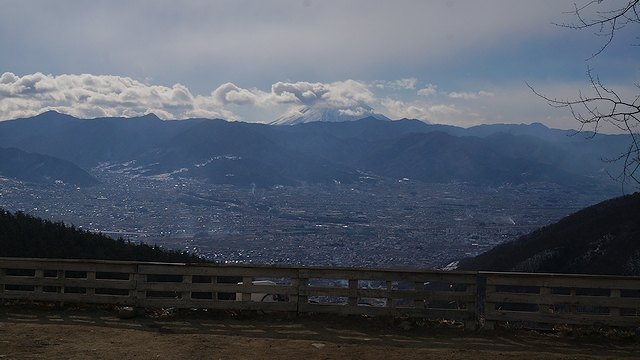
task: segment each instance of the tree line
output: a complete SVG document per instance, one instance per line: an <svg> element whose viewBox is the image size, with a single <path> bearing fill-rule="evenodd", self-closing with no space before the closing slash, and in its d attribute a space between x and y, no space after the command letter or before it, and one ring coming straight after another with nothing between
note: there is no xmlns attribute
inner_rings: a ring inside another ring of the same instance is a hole
<svg viewBox="0 0 640 360"><path fill-rule="evenodd" d="M182 251L164 249L156 245L136 244L122 238L116 240L99 233L94 233L66 225L62 222L53 222L20 212L12 213L0 208L0 257L54 258L65 259L88 259L138 261L176 262L205 262L205 260L195 255Z"/></svg>

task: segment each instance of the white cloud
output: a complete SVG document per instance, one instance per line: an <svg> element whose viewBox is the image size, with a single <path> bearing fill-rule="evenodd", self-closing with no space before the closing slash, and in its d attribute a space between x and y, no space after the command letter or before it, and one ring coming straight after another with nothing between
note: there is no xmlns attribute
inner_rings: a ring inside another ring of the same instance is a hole
<svg viewBox="0 0 640 360"><path fill-rule="evenodd" d="M403 78L390 83L390 86L394 89L415 89L415 87L417 83L417 79L415 78Z"/></svg>
<svg viewBox="0 0 640 360"><path fill-rule="evenodd" d="M299 112L301 107L336 108L340 115L363 116L372 110L393 119L408 118L443 124L469 126L485 123L522 123L541 122L551 127L570 128L578 125L569 112L550 107L521 82L509 84L497 91L437 91L437 86L431 83L414 93L415 99L396 96L407 92L401 89L395 94L388 85L380 88L375 84L389 84L384 81L368 83L352 80L327 83L315 82L276 82L266 91L242 88L232 83L224 83L207 95L193 95L189 88L181 84L166 86L146 84L128 77L86 74L53 76L37 73L18 76L10 72L0 73L0 120L33 116L48 110L53 110L82 118L109 117L131 117L154 113L164 119L180 119L197 117L256 122L270 122L284 115ZM534 84L536 89L552 97L575 93L579 89L589 89L589 83L548 83ZM632 97L638 89L634 87L615 87L621 94Z"/></svg>
<svg viewBox="0 0 640 360"><path fill-rule="evenodd" d="M432 114L438 114L443 115L449 117L454 116L458 116L463 114L463 111L459 109L454 105L450 104L447 105L443 104L437 104L439 105L434 105L429 107L428 111Z"/></svg>
<svg viewBox="0 0 640 360"><path fill-rule="evenodd" d="M437 86L432 84L427 84L427 86L425 88L418 90L417 94L423 96L428 96L436 94L436 90Z"/></svg>
<svg viewBox="0 0 640 360"><path fill-rule="evenodd" d="M289 82L278 82L272 85L270 93L255 89L243 89L232 83L225 83L212 92L213 99L222 106L231 105L251 105L265 107L286 104L313 106L315 105L328 107L349 108L365 105L370 105L376 101L376 97L367 87L365 83L353 80L348 80L331 83Z"/></svg>
<svg viewBox="0 0 640 360"><path fill-rule="evenodd" d="M233 120L237 118L232 113L225 111L217 98L211 97L194 97L187 87L177 83L171 87L153 85L149 86L127 77L89 75L91 74L51 76L40 73L31 74L20 77L6 71L0 78L0 119L9 119L26 116L31 116L43 111L54 110L84 118L107 116L139 116L152 112L164 119L178 119L197 116L195 114L206 114L210 117L226 117Z"/></svg>
<svg viewBox="0 0 640 360"><path fill-rule="evenodd" d="M494 93L490 92L482 91L480 91L476 93L462 92L452 92L447 95L448 97L456 99L463 99L467 100L472 99L476 99L479 97L490 97L494 96Z"/></svg>
<svg viewBox="0 0 640 360"><path fill-rule="evenodd" d="M294 103L311 104L317 102L322 95L327 92L325 84L304 82L292 83L277 82L271 86L271 93L276 97L272 98L277 102L286 103Z"/></svg>
<svg viewBox="0 0 640 360"><path fill-rule="evenodd" d="M395 90L415 89L417 82L417 78L413 77L409 78L402 78L397 80L391 81L375 81L370 85L379 89L383 89L387 88Z"/></svg>
<svg viewBox="0 0 640 360"><path fill-rule="evenodd" d="M388 97L381 100L381 104L385 109L389 117L393 119L407 118L412 119L417 119L430 122L433 120L428 108L413 104L408 104L401 100L395 100Z"/></svg>
<svg viewBox="0 0 640 360"><path fill-rule="evenodd" d="M220 85L207 96L194 96L186 86L179 84L170 86L149 85L127 77L89 75L91 74L51 76L40 73L30 74L21 77L9 72L0 75L0 120L31 116L47 110L54 110L82 118L107 117L117 116L130 117L153 113L164 119L180 119L192 117L219 118L230 120L243 120L243 109L252 108L276 115L271 118L251 118L246 120L268 122L284 114L290 114L300 110L300 106L328 108L336 108L341 115L363 116L372 109L393 119L410 118L439 123L461 124L477 121L478 115L452 104L443 104L437 99L436 85L430 84L417 91L418 95L429 97L429 102L418 100L414 101L394 100L388 96L383 98L377 96L372 90L388 92L391 87L400 90L416 86L418 80L413 78L391 81L378 81L372 85L361 81L348 80L329 83L311 82L275 82L268 91L242 88L230 82ZM490 97L491 93L485 92L469 93L449 93L450 98ZM382 90L376 84L387 84Z"/></svg>
<svg viewBox="0 0 640 360"><path fill-rule="evenodd" d="M339 112L340 115L357 116L363 116L369 112L364 108L362 107L357 107L354 109L340 109Z"/></svg>
<svg viewBox="0 0 640 360"><path fill-rule="evenodd" d="M387 111L391 118L405 118L422 120L430 123L451 124L455 124L461 126L465 126L468 119L477 116L469 111L462 110L453 104L432 104L421 102L407 102L391 99L387 97L381 100L381 104Z"/></svg>
<svg viewBox="0 0 640 360"><path fill-rule="evenodd" d="M345 81L331 83L327 92L322 95L322 101L331 106L340 107L351 107L363 104L368 105L375 103L376 99L375 95L369 90L366 84L352 80Z"/></svg>
<svg viewBox="0 0 640 360"><path fill-rule="evenodd" d="M474 99L477 97L476 94L472 93L462 92L452 92L447 95L451 98L458 99Z"/></svg>
<svg viewBox="0 0 640 360"><path fill-rule="evenodd" d="M110 116L139 116L152 112L164 119L181 119L191 117L224 118L230 120L239 120L243 118L230 110L248 106L271 108L284 105L333 107L357 113L359 108L367 108L377 102L376 96L370 91L365 83L353 80L349 80L330 83L290 82L277 82L271 86L271 91L267 92L256 89L245 89L229 82L221 85L211 92L211 96L194 96L186 86L177 83L171 87L144 84L128 77L89 75L91 74L53 76L40 73L30 74L21 77L7 71L0 78L0 119L10 119L20 117L32 116L47 110L54 110L83 118ZM261 119L261 121L268 121L273 119Z"/></svg>
<svg viewBox="0 0 640 360"><path fill-rule="evenodd" d="M250 90L240 88L233 84L229 82L220 86L215 90L212 93L213 98L217 100L220 104L225 105L231 104L242 105L254 105L260 101L260 93L251 92Z"/></svg>
<svg viewBox="0 0 640 360"><path fill-rule="evenodd" d="M319 105L342 108L353 107L361 105L370 105L376 102L376 96L370 91L365 83L353 80L347 80L328 84L303 82L290 83L279 82L271 86L272 92L269 99L274 100L279 103L295 103L310 106L318 104Z"/></svg>

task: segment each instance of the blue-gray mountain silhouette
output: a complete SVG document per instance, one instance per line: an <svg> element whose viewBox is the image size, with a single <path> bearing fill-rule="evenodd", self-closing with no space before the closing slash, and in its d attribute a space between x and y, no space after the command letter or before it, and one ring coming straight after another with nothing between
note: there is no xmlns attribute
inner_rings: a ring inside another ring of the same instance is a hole
<svg viewBox="0 0 640 360"><path fill-rule="evenodd" d="M621 135L599 135L587 142L582 136L569 136L570 131L550 129L541 124L523 125L484 125L466 129L447 125L435 125L408 119L393 121L379 120L372 117L346 122L316 122L282 126L204 119L164 121L151 114L136 118L104 118L84 120L48 111L35 117L0 122L0 147L17 147L24 151L44 154L73 162L84 169L90 169L102 163L138 169L141 176L164 176L201 178L211 182L252 186L293 185L306 183L356 182L362 174L391 178L409 178L416 181L444 183L453 181L479 185L521 184L531 182L542 182L585 189L606 184L608 171L613 174L619 172L619 165L601 162L601 158L613 158L623 152L628 139Z"/></svg>
<svg viewBox="0 0 640 360"><path fill-rule="evenodd" d="M62 183L83 186L89 186L97 184L99 182L87 172L69 161L59 159L51 156L34 153L29 153L16 148L0 148L0 176L6 177L28 182L52 184L57 183Z"/></svg>

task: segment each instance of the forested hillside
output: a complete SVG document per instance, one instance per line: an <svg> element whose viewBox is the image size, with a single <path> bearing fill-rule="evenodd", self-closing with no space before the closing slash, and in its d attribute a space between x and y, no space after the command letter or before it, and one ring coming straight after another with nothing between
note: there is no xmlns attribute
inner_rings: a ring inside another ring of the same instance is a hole
<svg viewBox="0 0 640 360"><path fill-rule="evenodd" d="M185 252L165 250L159 247L145 244L132 244L122 238L115 240L101 234L97 234L78 229L73 226L68 226L61 222L53 222L35 217L21 212L13 213L0 209L0 257L54 258L69 259L91 259L143 261L178 262L205 262L200 258Z"/></svg>
<svg viewBox="0 0 640 360"><path fill-rule="evenodd" d="M464 270L514 271L533 272L575 273L594 274L640 275L640 193L635 193L602 202L579 211L562 219L556 223L537 230L514 241L499 245L485 253L461 261L458 268Z"/></svg>

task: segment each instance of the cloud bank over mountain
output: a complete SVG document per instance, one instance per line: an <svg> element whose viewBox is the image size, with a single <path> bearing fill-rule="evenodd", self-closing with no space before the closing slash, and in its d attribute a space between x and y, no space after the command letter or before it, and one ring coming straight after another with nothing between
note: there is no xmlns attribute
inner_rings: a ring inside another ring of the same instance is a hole
<svg viewBox="0 0 640 360"><path fill-rule="evenodd" d="M196 116L224 116L221 107L211 106L204 98L192 95L185 86L178 84L170 87L147 85L127 77L111 76L99 76L87 74L54 76L37 73L20 77L6 71L0 78L0 112L3 119L31 116L49 110L54 110L71 115L86 118L122 116L126 117L137 116L152 112L163 118L170 118Z"/></svg>
<svg viewBox="0 0 640 360"><path fill-rule="evenodd" d="M293 109L305 106L318 106L341 109L348 112L366 106L376 105L379 101L364 83L352 80L327 84L303 82L292 83L278 82L271 86L271 91L266 92L256 89L243 89L232 83L226 83L213 90L209 96L193 95L186 86L177 83L171 87L145 84L127 77L111 76L99 76L87 74L54 76L37 73L20 77L6 71L0 78L0 116L2 120L31 116L45 111L52 110L83 118L118 116L130 117L153 113L164 119L180 119L196 117L217 118L237 120L242 119L226 108L230 106L252 106L263 108L272 106L287 105Z"/></svg>
<svg viewBox="0 0 640 360"><path fill-rule="evenodd" d="M312 82L275 82L267 92L256 88L245 89L230 82L218 86L208 95L195 95L185 86L179 83L171 86L153 85L127 77L107 75L75 74L54 76L37 73L20 76L6 71L0 77L0 120L5 120L33 116L46 111L53 110L82 118L113 117L131 117L154 113L162 119L211 118L269 123L277 119L292 118L313 109L321 109L346 117L352 118L374 116L393 119L410 118L436 123L449 123L461 125L472 125L486 121L486 115L476 111L477 101L489 101L496 97L494 92L482 90L474 93L438 91L438 86L430 83L421 84L416 78L405 78L392 81L363 82L351 79L329 83ZM274 115L251 115L251 111L258 114L265 113Z"/></svg>

